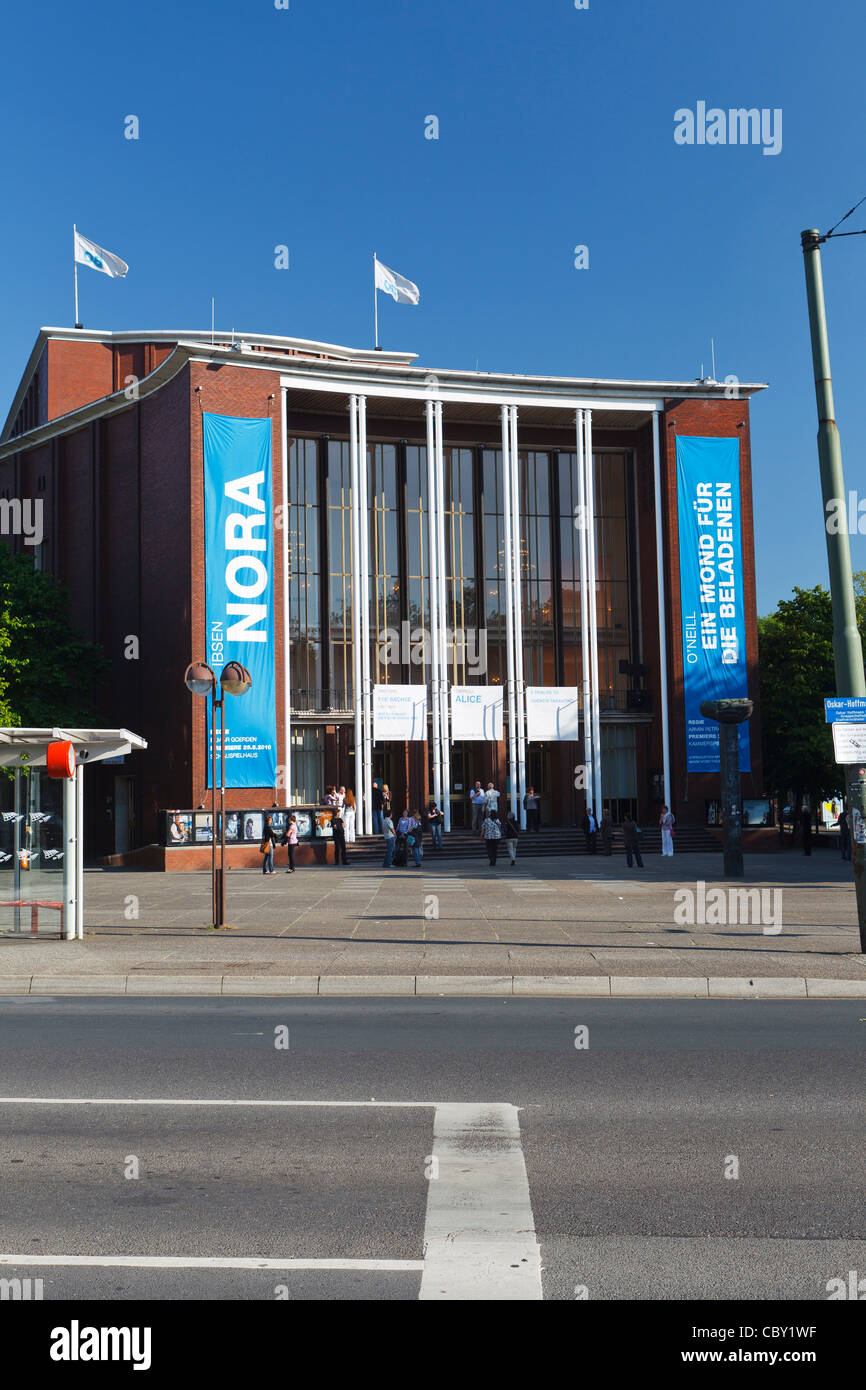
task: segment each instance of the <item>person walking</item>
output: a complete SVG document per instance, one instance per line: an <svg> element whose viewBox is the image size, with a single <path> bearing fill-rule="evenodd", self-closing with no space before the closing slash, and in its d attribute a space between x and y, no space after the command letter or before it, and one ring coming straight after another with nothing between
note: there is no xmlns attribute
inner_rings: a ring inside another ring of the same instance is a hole
<svg viewBox="0 0 866 1390"><path fill-rule="evenodd" d="M298 833L296 817L294 814L290 814L288 820L284 837L284 842L287 847L288 862L289 866L286 873L295 873L295 848L298 842Z"/></svg>
<svg viewBox="0 0 866 1390"><path fill-rule="evenodd" d="M843 809L838 816L836 824L840 832L840 839L841 857L843 861L851 861L851 837L847 811Z"/></svg>
<svg viewBox="0 0 866 1390"><path fill-rule="evenodd" d="M604 854L609 857L612 855L613 827L609 807L604 807L602 816L599 828L601 837Z"/></svg>
<svg viewBox="0 0 866 1390"><path fill-rule="evenodd" d="M486 797L480 781L476 781L468 796L472 807L472 828L473 832L479 832L484 818L486 806Z"/></svg>
<svg viewBox="0 0 866 1390"><path fill-rule="evenodd" d="M427 812L427 821L431 835L432 849L437 850L442 850L442 826L444 817L435 800L431 800Z"/></svg>
<svg viewBox="0 0 866 1390"><path fill-rule="evenodd" d="M393 820L389 814L382 819L382 833L384 837L385 845L385 856L382 867L389 868L394 866L394 857L397 844L397 838Z"/></svg>
<svg viewBox="0 0 866 1390"><path fill-rule="evenodd" d="M383 828L383 798L382 787L378 781L373 784L371 797L372 817L372 829L374 834L382 834Z"/></svg>
<svg viewBox="0 0 866 1390"><path fill-rule="evenodd" d="M524 806L526 813L528 831L538 833L540 829L540 799L533 786L530 786L524 797Z"/></svg>
<svg viewBox="0 0 866 1390"><path fill-rule="evenodd" d="M343 810L343 816L345 827L345 835L346 843L354 843L356 839L356 807L354 795L351 789L348 789L345 794L345 802Z"/></svg>
<svg viewBox="0 0 866 1390"><path fill-rule="evenodd" d="M596 846L597 828L597 823L591 807L587 807L583 819L582 827L585 835L587 852L591 855L595 855L597 851Z"/></svg>
<svg viewBox="0 0 866 1390"><path fill-rule="evenodd" d="M632 868L633 856L636 861L638 868L643 868L643 862L640 850L640 831L635 821L629 814L623 818L622 827L624 845L628 867Z"/></svg>
<svg viewBox="0 0 866 1390"><path fill-rule="evenodd" d="M414 867L420 868L423 855L423 822L420 813L417 809L412 813L410 827L406 839L407 848L412 852Z"/></svg>
<svg viewBox="0 0 866 1390"><path fill-rule="evenodd" d="M498 854L498 846L502 833L498 816L495 811L488 811L482 823L480 833L481 837L485 842L490 866L496 866Z"/></svg>
<svg viewBox="0 0 866 1390"><path fill-rule="evenodd" d="M518 838L520 832L516 821L512 813L508 812L505 817L504 824L502 828L502 835L509 857L510 863L513 867L516 863Z"/></svg>
<svg viewBox="0 0 866 1390"><path fill-rule="evenodd" d="M662 856L672 857L674 853L673 834L675 824L675 818L668 807L664 804L659 821L661 827L662 849Z"/></svg>
<svg viewBox="0 0 866 1390"><path fill-rule="evenodd" d="M807 856L811 856L812 824L812 819L811 812L808 807L803 806L801 816L801 821L803 840L803 853Z"/></svg>
<svg viewBox="0 0 866 1390"><path fill-rule="evenodd" d="M275 840L271 815L266 815L259 850L263 857L262 862L262 875L274 874L274 856Z"/></svg>
<svg viewBox="0 0 866 1390"><path fill-rule="evenodd" d="M346 845L345 824L340 806L335 806L332 821L332 826L335 854L334 865L348 865Z"/></svg>

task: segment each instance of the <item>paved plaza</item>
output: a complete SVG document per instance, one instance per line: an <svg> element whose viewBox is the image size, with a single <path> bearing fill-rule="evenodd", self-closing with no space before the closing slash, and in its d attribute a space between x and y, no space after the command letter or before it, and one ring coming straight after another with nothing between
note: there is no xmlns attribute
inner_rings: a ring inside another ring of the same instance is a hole
<svg viewBox="0 0 866 1390"><path fill-rule="evenodd" d="M60 970L97 975L344 976L522 976L809 977L866 980L866 956L860 955L851 867L828 849L806 857L793 853L746 856L746 879L738 885L720 879L720 856L697 854L648 858L643 870L628 870L622 856L532 858L491 868L484 860L460 863L428 854L420 869L316 866L285 874L281 853L274 877L251 870L231 871L227 887L228 930L216 934L210 924L211 884L209 873L151 873L93 869L85 874L85 941L71 944L25 934L0 937L0 977L54 975ZM730 889L760 889L747 907Z"/></svg>

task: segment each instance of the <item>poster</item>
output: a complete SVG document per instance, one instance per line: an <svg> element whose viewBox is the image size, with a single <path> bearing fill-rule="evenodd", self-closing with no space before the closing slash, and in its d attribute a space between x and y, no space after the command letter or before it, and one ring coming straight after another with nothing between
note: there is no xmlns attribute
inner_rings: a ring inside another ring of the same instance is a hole
<svg viewBox="0 0 866 1390"><path fill-rule="evenodd" d="M378 684L373 687L373 741L418 741L427 738L427 685L404 685Z"/></svg>
<svg viewBox="0 0 866 1390"><path fill-rule="evenodd" d="M277 779L275 689L273 507L272 496L271 427L270 419L246 419L203 413L205 528L206 661L217 674L233 658L249 669L253 685L243 696L225 696L226 747L225 752L225 785L229 788L274 787ZM208 697L208 750L212 703ZM208 778L210 787L211 761L208 757Z"/></svg>
<svg viewBox="0 0 866 1390"><path fill-rule="evenodd" d="M526 687L526 736L528 741L577 741L579 737L579 704L577 687L549 687Z"/></svg>
<svg viewBox="0 0 866 1390"><path fill-rule="evenodd" d="M503 739L503 686L473 686L453 685L451 689L451 742L459 740L482 741L498 741Z"/></svg>
<svg viewBox="0 0 866 1390"><path fill-rule="evenodd" d="M748 696L746 656L740 498L739 442L737 438L676 437L681 610L684 678L684 710L688 772L719 772L720 765L718 724L700 714L701 701ZM739 726L740 769L751 770L748 721Z"/></svg>

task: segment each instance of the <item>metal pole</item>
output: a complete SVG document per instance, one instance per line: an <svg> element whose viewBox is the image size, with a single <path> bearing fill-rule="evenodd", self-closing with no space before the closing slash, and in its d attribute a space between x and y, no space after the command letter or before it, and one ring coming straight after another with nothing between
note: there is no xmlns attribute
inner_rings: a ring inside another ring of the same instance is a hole
<svg viewBox="0 0 866 1390"><path fill-rule="evenodd" d="M21 864L20 853L22 846L22 821L23 817L21 792L22 786L22 776L21 769L16 767L14 771L14 808L15 818L13 824L13 900L17 903L21 898ZM21 929L21 910L17 905L13 910L13 927L16 932ZM66 881L66 859L64 855L64 886Z"/></svg>
<svg viewBox="0 0 866 1390"><path fill-rule="evenodd" d="M361 635L359 473L357 396L351 395L350 402L351 549L352 553L351 566L352 643L353 653L353 700L354 706L356 822L363 825L364 800L363 795L363 768L364 752Z"/></svg>
<svg viewBox="0 0 866 1390"><path fill-rule="evenodd" d="M226 693L223 689L219 703L221 728L220 745L220 784L219 817L220 858L218 886L219 890L218 904L219 912L218 927L224 927L226 919L225 851L225 711ZM215 819L212 834L215 839L217 832L217 824Z"/></svg>
<svg viewBox="0 0 866 1390"><path fill-rule="evenodd" d="M63 919L64 937L67 941L75 939L77 926L75 906L76 900L77 852L76 841L76 791L74 778L65 778L62 785L64 857L63 862Z"/></svg>
<svg viewBox="0 0 866 1390"><path fill-rule="evenodd" d="M446 569L444 487L444 457L442 401L436 401L434 411L434 437L436 480L437 571L439 628L439 708L442 761L443 831L449 834L451 827L451 780L449 714L449 679L446 644L447 616L445 573Z"/></svg>
<svg viewBox="0 0 866 1390"><path fill-rule="evenodd" d="M665 584L662 517L659 425L659 412L653 411L653 449L656 545L659 633L659 665L660 669L659 684L661 708L664 794L664 802L670 808L672 804L671 795L668 696L668 678L665 604Z"/></svg>
<svg viewBox="0 0 866 1390"><path fill-rule="evenodd" d="M218 893L217 841L217 693L217 684L214 680L212 692L211 731L211 780L212 822L212 923L215 928L219 926Z"/></svg>
<svg viewBox="0 0 866 1390"><path fill-rule="evenodd" d="M585 410L584 415L584 429L585 433L584 456L586 477L588 557L588 593L590 624L590 655L592 678L593 765L593 797L596 822L600 822L602 807L601 738L598 663L597 584L594 487L594 468L592 445L591 411Z"/></svg>
<svg viewBox="0 0 866 1390"><path fill-rule="evenodd" d="M591 664L589 650L589 624L587 542L588 529L587 516L586 479L584 461L585 445L583 411L578 409L576 416L577 477L578 485L580 593L581 620L581 697L584 743L584 794L586 807L590 806L592 799L592 713Z"/></svg>
<svg viewBox="0 0 866 1390"><path fill-rule="evenodd" d="M843 507L846 496L839 433L836 427L820 256L821 237L816 229L801 232L804 260L818 416L818 446L833 617L833 641L837 696L866 696L862 646L856 619L849 541L847 526L831 532L826 524L829 503ZM852 863L856 896L861 952L866 952L866 819L866 767L845 766L846 802L852 825Z"/></svg>
<svg viewBox="0 0 866 1390"><path fill-rule="evenodd" d="M79 326L78 321L78 292L77 269L77 235L75 223L73 226L73 255L74 277L74 304L75 310L74 325L75 329Z"/></svg>
<svg viewBox="0 0 866 1390"><path fill-rule="evenodd" d="M501 412L502 450L501 472L502 476L505 554L504 558L505 582L507 680L509 799L512 817L517 815L517 761L514 620L514 598L513 594L514 576L512 553L512 509L510 457L511 449L510 426L510 408L503 404Z"/></svg>
<svg viewBox="0 0 866 1390"><path fill-rule="evenodd" d="M437 805L442 811L442 764L441 726L439 702L439 638L437 513L441 503L437 496L434 433L434 403L428 400L426 408L427 448L428 535L428 579L430 634L431 705L432 711L433 773L433 795Z"/></svg>
<svg viewBox="0 0 866 1390"><path fill-rule="evenodd" d="M281 448L282 462L281 479L283 516L282 539L283 603L283 664L284 686L283 718L284 728L284 777L283 804L287 809L291 803L291 660L288 532L289 528L287 407L287 388L281 388Z"/></svg>
<svg viewBox="0 0 866 1390"><path fill-rule="evenodd" d="M376 276L376 252L373 253L374 259L374 346L378 350L378 306Z"/></svg>
<svg viewBox="0 0 866 1390"><path fill-rule="evenodd" d="M366 397L361 395L358 399L359 513L361 617L361 658L363 737L362 797L356 811L358 824L365 834L372 835L372 755L370 649L369 546L369 499L366 412Z"/></svg>
<svg viewBox="0 0 866 1390"><path fill-rule="evenodd" d="M522 610L522 559L520 545L520 523L521 519L517 422L518 407L512 405L510 423L510 457L512 488L512 546L514 621L515 669L516 688L515 701L517 745L517 785L519 828L526 829L526 813L524 803L526 792L525 688L524 675Z"/></svg>
<svg viewBox="0 0 866 1390"><path fill-rule="evenodd" d="M84 906L83 902L84 890L83 864L84 860L84 766L77 765L74 776L75 792L76 856L75 934L78 940L84 940Z"/></svg>

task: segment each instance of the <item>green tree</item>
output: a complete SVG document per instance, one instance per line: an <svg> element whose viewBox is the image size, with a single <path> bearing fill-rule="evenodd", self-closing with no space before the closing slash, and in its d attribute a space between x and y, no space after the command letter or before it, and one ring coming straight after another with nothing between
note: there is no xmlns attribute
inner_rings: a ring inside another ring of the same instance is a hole
<svg viewBox="0 0 866 1390"><path fill-rule="evenodd" d="M74 726L88 727L94 717L97 690L108 673L108 663L99 647L86 641L70 624L68 596L52 575L34 569L31 556L23 553L13 554L7 546L0 544L0 725L29 727Z"/></svg>

